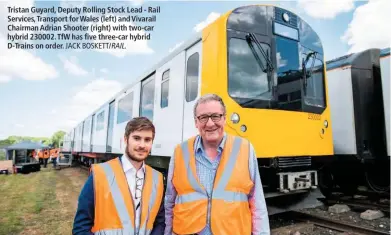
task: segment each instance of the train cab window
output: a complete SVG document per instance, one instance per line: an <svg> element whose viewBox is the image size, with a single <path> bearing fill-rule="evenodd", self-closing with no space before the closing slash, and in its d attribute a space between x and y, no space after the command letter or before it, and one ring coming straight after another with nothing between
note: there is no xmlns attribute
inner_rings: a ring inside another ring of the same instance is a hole
<svg viewBox="0 0 391 235"><path fill-rule="evenodd" d="M160 103L161 108L164 108L168 106L168 102L169 86L169 75L170 71L168 68L162 75L161 92L161 105Z"/></svg>
<svg viewBox="0 0 391 235"><path fill-rule="evenodd" d="M307 76L305 88L305 103L308 105L320 107L325 107L324 89L323 80L323 63L321 60L312 58L312 61L310 61L306 64Z"/></svg>
<svg viewBox="0 0 391 235"><path fill-rule="evenodd" d="M117 124L119 124L129 120L133 117L133 92L131 92L125 96L121 99L120 99L118 103L117 120Z"/></svg>
<svg viewBox="0 0 391 235"><path fill-rule="evenodd" d="M231 97L243 107L261 108L268 103L264 102L272 99L271 89L269 87L269 82L267 73L263 69L267 64L265 59L262 55L262 53L257 46L250 47L249 43L245 39L235 38L231 38L229 41L228 64L228 92ZM266 44L260 43L266 54L270 56L270 47Z"/></svg>
<svg viewBox="0 0 391 235"><path fill-rule="evenodd" d="M199 53L193 53L188 59L187 63L186 80L186 95L185 97L187 102L193 101L197 96L198 92L198 86L199 66Z"/></svg>
<svg viewBox="0 0 391 235"><path fill-rule="evenodd" d="M97 115L96 127L96 131L98 131L104 129L104 115L105 111L103 111Z"/></svg>
<svg viewBox="0 0 391 235"><path fill-rule="evenodd" d="M147 117L149 120L153 121L154 100L155 90L155 78L153 77L152 79L148 79L145 83L142 84L141 96L140 115L141 116Z"/></svg>

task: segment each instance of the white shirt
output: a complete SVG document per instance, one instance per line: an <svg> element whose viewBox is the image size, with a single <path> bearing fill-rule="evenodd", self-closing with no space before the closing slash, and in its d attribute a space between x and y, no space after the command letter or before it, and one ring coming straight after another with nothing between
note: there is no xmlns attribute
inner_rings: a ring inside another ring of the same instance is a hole
<svg viewBox="0 0 391 235"><path fill-rule="evenodd" d="M126 154L124 154L121 159L122 161L122 166L127 179L128 185L132 195L133 200L136 213L135 219L135 223L136 231L140 230L139 229L140 220L141 214L141 206L138 206L141 201L142 189L144 181L145 171L145 165L143 161L142 167L137 171L137 178L140 179L137 188L139 189L136 196L136 168L131 163L128 158ZM137 198L135 197L138 196Z"/></svg>

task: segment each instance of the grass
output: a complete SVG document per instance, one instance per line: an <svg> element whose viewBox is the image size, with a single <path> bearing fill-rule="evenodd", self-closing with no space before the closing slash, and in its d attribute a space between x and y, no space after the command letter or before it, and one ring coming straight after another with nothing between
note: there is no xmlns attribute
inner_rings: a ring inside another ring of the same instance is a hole
<svg viewBox="0 0 391 235"><path fill-rule="evenodd" d="M6 156L4 151L0 150L0 161L5 160L5 156Z"/></svg>
<svg viewBox="0 0 391 235"><path fill-rule="evenodd" d="M74 215L77 205L77 199L80 191L87 177L87 173L77 168L68 168L57 171L50 166L47 168L41 168L41 171L36 173L11 175L0 175L0 235L23 234L37 234L41 235L52 234L71 234Z"/></svg>

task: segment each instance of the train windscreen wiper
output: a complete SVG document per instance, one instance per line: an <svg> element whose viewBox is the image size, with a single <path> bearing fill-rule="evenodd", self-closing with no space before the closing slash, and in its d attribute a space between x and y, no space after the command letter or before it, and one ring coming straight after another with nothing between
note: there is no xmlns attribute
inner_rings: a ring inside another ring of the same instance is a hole
<svg viewBox="0 0 391 235"><path fill-rule="evenodd" d="M274 70L273 65L271 61L259 42L254 34L255 33L250 33L246 35L246 37L248 44L251 49L254 56L264 72L271 72ZM267 64L266 65L266 69L262 62L252 43L250 42L254 42L257 46L263 56L263 57Z"/></svg>
<svg viewBox="0 0 391 235"><path fill-rule="evenodd" d="M303 57L302 67L303 73L304 87L304 91L306 94L307 82L308 77L309 77L313 76L312 75L313 70L316 58L317 52L311 52L306 56L305 60ZM306 66L308 62L313 56L313 58L312 62L308 75L309 75L307 78L307 70Z"/></svg>

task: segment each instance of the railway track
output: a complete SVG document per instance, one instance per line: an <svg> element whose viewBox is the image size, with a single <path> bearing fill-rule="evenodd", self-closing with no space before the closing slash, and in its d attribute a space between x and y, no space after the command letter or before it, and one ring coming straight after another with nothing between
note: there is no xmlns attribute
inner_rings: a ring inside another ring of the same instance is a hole
<svg viewBox="0 0 391 235"><path fill-rule="evenodd" d="M303 212L297 211L291 211L283 214L286 219L287 219L299 222L304 222L313 224L316 226L325 228L341 232L351 233L355 234L382 235L386 235L391 234L382 230L374 229L366 227L354 225L352 224L324 217Z"/></svg>
<svg viewBox="0 0 391 235"><path fill-rule="evenodd" d="M388 203L382 203L374 202L369 200L355 199L339 198L333 199L329 199L319 198L318 200L322 201L325 205L342 204L340 203L347 205L352 208L354 208L360 210L365 210L369 209L374 210L379 210L384 212L388 214L390 214L390 204Z"/></svg>

